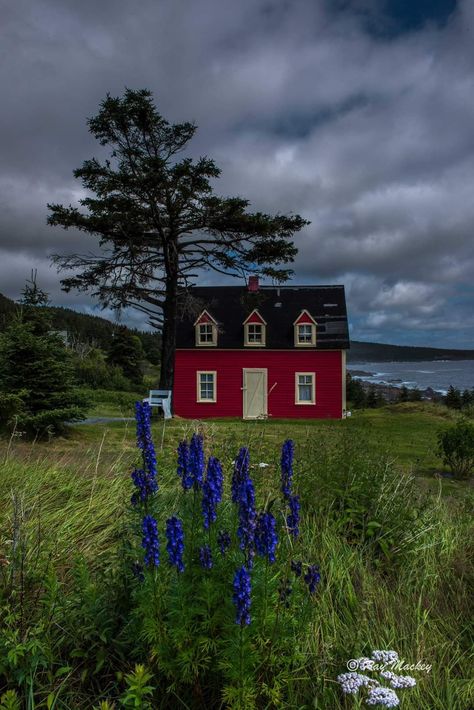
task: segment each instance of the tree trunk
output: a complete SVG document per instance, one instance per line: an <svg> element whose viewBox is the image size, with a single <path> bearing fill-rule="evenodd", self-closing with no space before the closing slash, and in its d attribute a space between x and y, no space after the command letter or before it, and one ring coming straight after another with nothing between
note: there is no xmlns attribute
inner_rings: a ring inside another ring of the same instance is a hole
<svg viewBox="0 0 474 710"><path fill-rule="evenodd" d="M168 255L167 266L166 291L165 300L163 307L163 319L160 380L159 385L159 389L172 389L173 385L175 352L176 346L176 334L178 311L177 297L178 285L178 264L177 255L173 250L174 254Z"/></svg>

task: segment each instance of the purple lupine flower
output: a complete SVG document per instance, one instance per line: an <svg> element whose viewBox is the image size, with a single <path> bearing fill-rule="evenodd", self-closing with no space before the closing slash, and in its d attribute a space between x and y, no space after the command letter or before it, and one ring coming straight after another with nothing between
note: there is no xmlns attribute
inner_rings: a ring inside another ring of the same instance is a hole
<svg viewBox="0 0 474 710"><path fill-rule="evenodd" d="M206 478L203 484L202 511L204 519L203 525L205 529L209 528L210 524L216 521L217 515L216 508L218 503L222 501L223 479L222 468L220 463L217 458L211 456L208 461L207 468Z"/></svg>
<svg viewBox="0 0 474 710"><path fill-rule="evenodd" d="M300 504L298 495L290 495L287 500L290 509L290 513L287 517L287 524L291 535L296 538L299 534Z"/></svg>
<svg viewBox="0 0 474 710"><path fill-rule="evenodd" d="M274 517L271 513L265 512L260 512L256 522L254 539L255 545L258 555L267 557L269 562L271 563L275 562L275 552L278 541L276 530L276 522Z"/></svg>
<svg viewBox="0 0 474 710"><path fill-rule="evenodd" d="M302 562L293 560L291 562L291 569L295 575L296 577L300 577L302 573Z"/></svg>
<svg viewBox="0 0 474 710"><path fill-rule="evenodd" d="M135 469L131 475L132 480L137 489L133 494L131 498L132 505L137 505L139 502L143 503L158 490L158 485L155 477L151 475L142 469Z"/></svg>
<svg viewBox="0 0 474 710"><path fill-rule="evenodd" d="M202 486L203 479L204 465L203 436L199 434L193 434L189 448L189 475L192 481L192 484L196 490Z"/></svg>
<svg viewBox="0 0 474 710"><path fill-rule="evenodd" d="M170 564L176 566L179 573L184 571L183 555L184 547L184 535L182 521L175 516L173 516L166 521L166 535L168 542L166 549L167 549Z"/></svg>
<svg viewBox="0 0 474 710"><path fill-rule="evenodd" d="M156 520L151 515L147 515L143 518L142 527L143 536L142 541L142 546L145 551L145 556L144 561L146 566L158 566L160 562L159 551L159 543L157 525Z"/></svg>
<svg viewBox="0 0 474 710"><path fill-rule="evenodd" d="M233 582L233 588L234 592L233 597L233 602L236 608L236 616L235 623L241 626L249 625L251 621L250 613L251 599L251 582L250 575L245 566L242 566L235 574Z"/></svg>
<svg viewBox="0 0 474 710"><path fill-rule="evenodd" d="M144 460L144 470L151 476L156 478L157 468L156 456L151 433L151 408L148 402L136 402L135 408L136 418L137 446L142 452Z"/></svg>
<svg viewBox="0 0 474 710"><path fill-rule="evenodd" d="M239 506L239 524L237 534L240 540L240 549L246 552L247 558L247 564L251 567L252 561L252 557L254 553L254 535L256 522L255 499L254 486L251 478L247 478L240 486L238 502Z"/></svg>
<svg viewBox="0 0 474 710"><path fill-rule="evenodd" d="M231 486L231 497L233 503L238 503L239 491L241 485L248 477L250 461L249 450L245 447L241 447L234 463L234 467Z"/></svg>
<svg viewBox="0 0 474 710"><path fill-rule="evenodd" d="M141 450L143 459L143 468L135 469L131 475L133 482L137 489L132 496L131 501L133 505L144 502L158 490L156 457L151 434L151 409L148 403L136 402L135 409L136 414L137 446Z"/></svg>
<svg viewBox="0 0 474 710"><path fill-rule="evenodd" d="M321 577L319 570L320 570L319 566L315 565L311 565L304 576L304 580L308 587L310 594L313 594L316 590L316 588L320 581Z"/></svg>
<svg viewBox="0 0 474 710"><path fill-rule="evenodd" d="M291 439L287 439L282 446L280 463L281 465L281 490L285 498L289 498L291 494L292 490L293 467L294 443Z"/></svg>
<svg viewBox="0 0 474 710"><path fill-rule="evenodd" d="M219 547L221 553L224 557L226 553L231 544L231 538L229 532L224 530L220 530L218 534L217 539L217 543Z"/></svg>
<svg viewBox="0 0 474 710"><path fill-rule="evenodd" d="M210 546L207 544L200 548L199 553L200 563L202 568L207 569L211 569L213 566L213 561L212 554Z"/></svg>
<svg viewBox="0 0 474 710"><path fill-rule="evenodd" d="M190 476L189 453L189 444L184 440L178 444L177 454L178 452L177 473L181 478L183 489L188 490L192 487L193 481L192 477Z"/></svg>

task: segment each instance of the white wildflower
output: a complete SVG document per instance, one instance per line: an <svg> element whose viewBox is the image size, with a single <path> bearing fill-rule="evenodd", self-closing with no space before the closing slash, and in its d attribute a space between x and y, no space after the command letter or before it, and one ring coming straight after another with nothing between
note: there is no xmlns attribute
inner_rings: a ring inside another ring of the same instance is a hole
<svg viewBox="0 0 474 710"><path fill-rule="evenodd" d="M361 687L366 686L373 681L367 676L354 672L348 672L341 674L337 677L337 681L341 686L342 691L347 694L356 694Z"/></svg>
<svg viewBox="0 0 474 710"><path fill-rule="evenodd" d="M400 676L394 675L394 677L390 680L390 684L392 688L401 689L406 688L410 688L416 686L416 681L414 677L408 676Z"/></svg>
<svg viewBox="0 0 474 710"><path fill-rule="evenodd" d="M375 662L374 660L365 657L361 657L361 658L356 659L358 666L359 670L365 671L368 670L373 670L373 669Z"/></svg>
<svg viewBox="0 0 474 710"><path fill-rule="evenodd" d="M379 662L386 664L396 663L399 659L398 652L391 650L374 650L371 657L374 661Z"/></svg>
<svg viewBox="0 0 474 710"><path fill-rule="evenodd" d="M267 463L262 462L258 464L259 468L265 468L269 466L269 464Z"/></svg>
<svg viewBox="0 0 474 710"><path fill-rule="evenodd" d="M400 701L397 695L392 689L384 687L377 687L370 690L365 704L372 706L379 705L388 708L398 707Z"/></svg>

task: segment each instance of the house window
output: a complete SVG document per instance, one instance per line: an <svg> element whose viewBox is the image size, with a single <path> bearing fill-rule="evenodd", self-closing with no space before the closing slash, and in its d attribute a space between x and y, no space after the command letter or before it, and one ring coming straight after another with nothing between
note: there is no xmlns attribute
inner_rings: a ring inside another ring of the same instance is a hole
<svg viewBox="0 0 474 710"><path fill-rule="evenodd" d="M216 382L217 376L215 371L197 371L197 402L216 402Z"/></svg>
<svg viewBox="0 0 474 710"><path fill-rule="evenodd" d="M254 323L250 323L245 325L245 346L261 346L265 345L265 326L262 324Z"/></svg>
<svg viewBox="0 0 474 710"><path fill-rule="evenodd" d="M217 329L215 323L200 323L196 325L196 345L203 346L217 346Z"/></svg>
<svg viewBox="0 0 474 710"><path fill-rule="evenodd" d="M295 404L312 405L316 403L315 394L315 373L295 373Z"/></svg>
<svg viewBox="0 0 474 710"><path fill-rule="evenodd" d="M295 324L295 346L314 346L316 343L316 325L309 323L305 323L301 324Z"/></svg>

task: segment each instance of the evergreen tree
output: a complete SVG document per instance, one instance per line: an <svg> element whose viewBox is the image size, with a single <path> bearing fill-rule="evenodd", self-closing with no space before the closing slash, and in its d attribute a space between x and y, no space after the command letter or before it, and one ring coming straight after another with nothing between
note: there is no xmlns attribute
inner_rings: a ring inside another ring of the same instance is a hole
<svg viewBox="0 0 474 710"><path fill-rule="evenodd" d="M367 408L377 408L380 404L380 396L375 387L370 387L370 388L367 394L366 403Z"/></svg>
<svg viewBox="0 0 474 710"><path fill-rule="evenodd" d="M404 385L399 389L398 402L401 402L399 403L408 402L409 400L409 392L408 388Z"/></svg>
<svg viewBox="0 0 474 710"><path fill-rule="evenodd" d="M462 408L466 408L470 406L470 405L474 403L474 394L471 390L465 389L462 394L461 399L461 404Z"/></svg>
<svg viewBox="0 0 474 710"><path fill-rule="evenodd" d="M346 384L346 392L347 400L356 408L364 408L366 405L366 395L363 387L359 379L353 379L349 372L347 373Z"/></svg>
<svg viewBox="0 0 474 710"><path fill-rule="evenodd" d="M413 402L417 402L422 400L422 393L421 391L417 386L409 391L409 401Z"/></svg>
<svg viewBox="0 0 474 710"><path fill-rule="evenodd" d="M162 329L160 387L166 389L172 388L179 303L184 301L188 286L193 284L201 271L210 270L241 278L248 273L258 273L284 282L292 273L287 266L298 252L291 238L308 223L298 215L252 213L248 211L249 201L240 197L222 197L214 192L213 182L221 173L212 159L205 157L194 160L180 155L195 134L196 126L191 123L170 124L157 110L150 90L126 90L122 97L107 97L102 103L99 113L88 121L90 133L109 150L109 159L100 161L94 157L73 173L81 181L88 194L80 203L84 209L56 204L50 205L49 224L83 231L98 238L100 254L57 256L55 260L61 269L73 269L75 275L62 281L65 288L92 292L106 306L135 308L148 315L152 324Z"/></svg>
<svg viewBox="0 0 474 710"><path fill-rule="evenodd" d="M64 422L84 418L86 403L83 396L74 390L74 380L71 358L61 337L50 329L50 319L45 304L47 300L46 294L42 295L43 301L36 300L41 294L33 281L33 286L27 286L23 293L23 308L3 334L0 344L0 389L3 393L4 401L15 402L14 411L0 404L0 426L7 427L12 425L16 419L18 429L32 435L54 434L61 430Z"/></svg>
<svg viewBox="0 0 474 710"><path fill-rule="evenodd" d="M112 365L120 367L124 375L132 382L138 385L143 385L142 362L145 356L140 338L132 333L125 327L121 327L116 330L112 339L110 349L108 355L108 362Z"/></svg>
<svg viewBox="0 0 474 710"><path fill-rule="evenodd" d="M462 404L461 395L459 390L450 385L445 399L445 403L447 407L455 409L461 409Z"/></svg>

